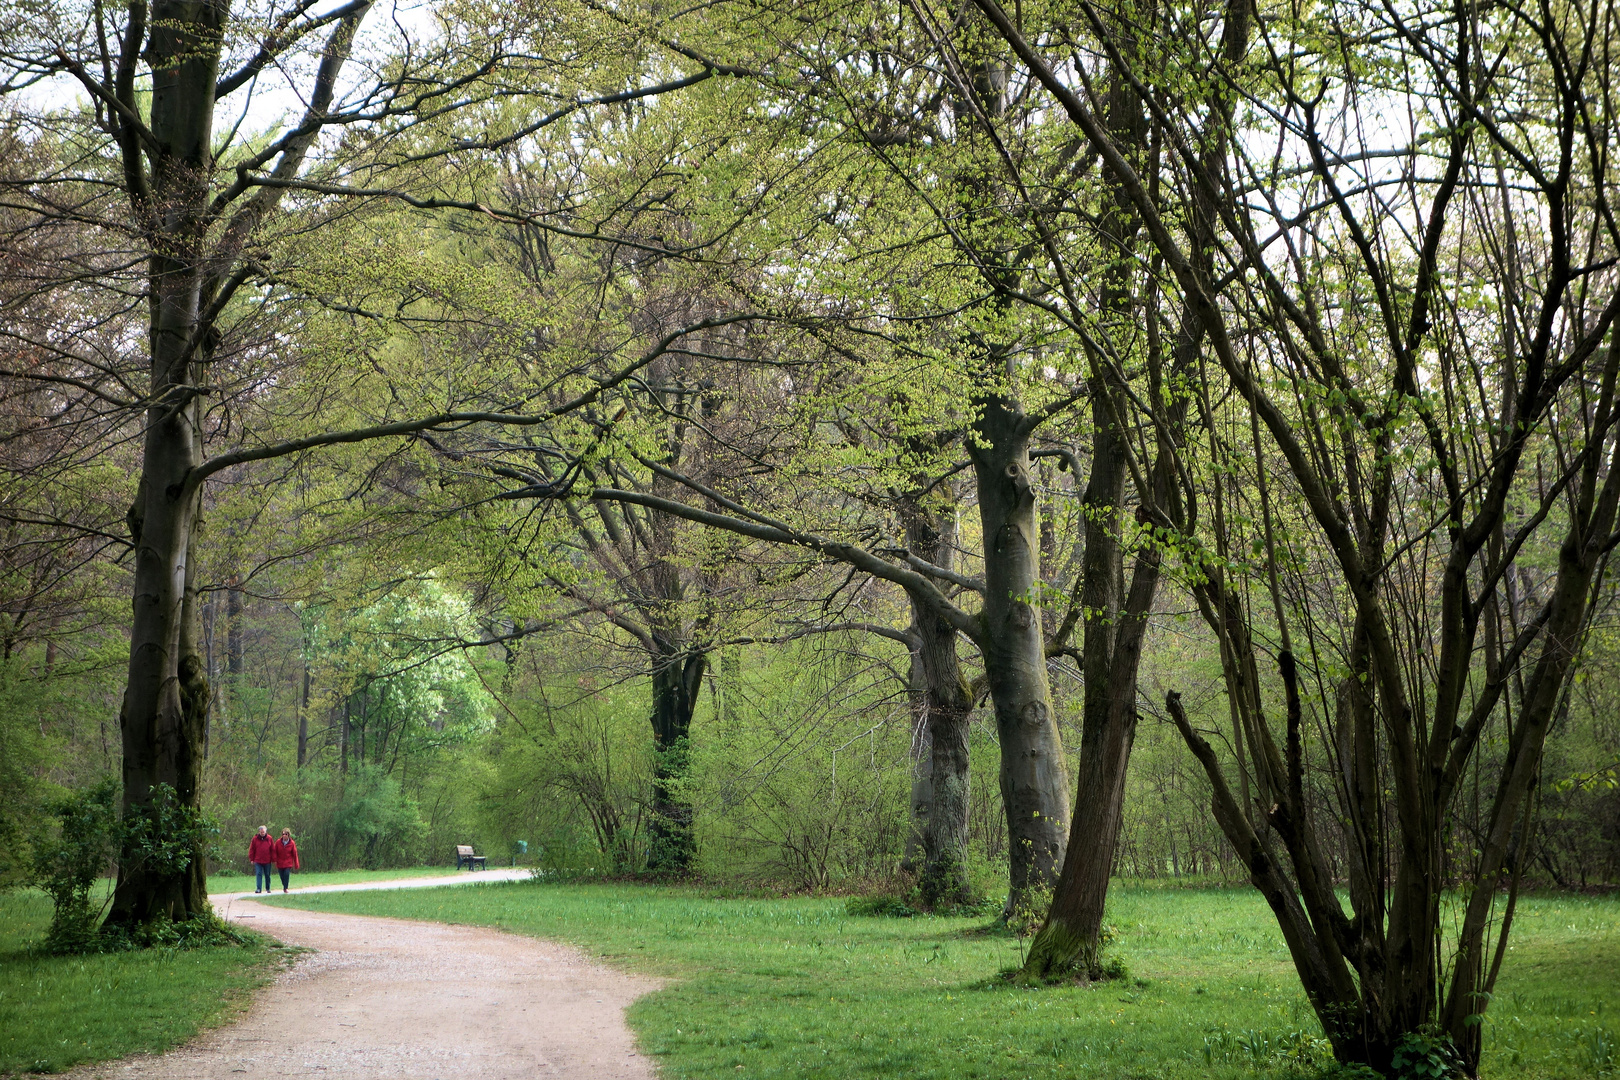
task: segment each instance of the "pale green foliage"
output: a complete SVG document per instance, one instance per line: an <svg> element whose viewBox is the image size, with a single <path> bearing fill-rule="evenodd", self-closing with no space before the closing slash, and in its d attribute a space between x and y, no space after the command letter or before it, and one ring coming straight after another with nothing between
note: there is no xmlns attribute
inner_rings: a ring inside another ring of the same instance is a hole
<svg viewBox="0 0 1620 1080"><path fill-rule="evenodd" d="M786 882L804 889L850 888L889 878L904 849L909 820L911 722L906 702L884 661L893 662L900 651L892 642L860 635L796 643L775 656L749 650L746 660L718 673L694 728L690 791L698 812L700 857L707 872L717 877Z"/></svg>
<svg viewBox="0 0 1620 1080"><path fill-rule="evenodd" d="M8 793L0 802L0 889L25 882L30 870L31 850L44 823L44 802L53 786L44 779L53 747L45 736L33 701L37 688L19 680L19 664L7 663L0 665L0 789Z"/></svg>
<svg viewBox="0 0 1620 1080"><path fill-rule="evenodd" d="M340 694L366 693L368 714L389 725L400 725L409 752L466 741L490 730L494 703L463 646L477 641L477 628L464 595L451 591L432 576L405 581L364 608L343 614L324 611L309 613L307 646L317 672Z"/></svg>
<svg viewBox="0 0 1620 1080"><path fill-rule="evenodd" d="M509 714L501 716L492 746L492 761L480 787L480 809L490 831L508 847L511 840L524 839L536 864L555 871L604 873L640 869L645 858L645 806L651 777L652 753L645 685L602 678L601 671L582 671L562 658L548 656L545 647L523 649Z"/></svg>

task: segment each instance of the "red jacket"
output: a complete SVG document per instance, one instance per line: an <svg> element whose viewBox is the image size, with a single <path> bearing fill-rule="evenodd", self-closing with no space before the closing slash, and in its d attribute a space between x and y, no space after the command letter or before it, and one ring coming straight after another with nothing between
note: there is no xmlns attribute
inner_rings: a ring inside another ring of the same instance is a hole
<svg viewBox="0 0 1620 1080"><path fill-rule="evenodd" d="M256 833L250 841L249 852L249 859L251 863L268 865L276 862L276 855L274 851L275 840L267 835L260 836Z"/></svg>
<svg viewBox="0 0 1620 1080"><path fill-rule="evenodd" d="M301 869L296 842L289 839L285 840L278 839L273 845L275 863L278 869Z"/></svg>

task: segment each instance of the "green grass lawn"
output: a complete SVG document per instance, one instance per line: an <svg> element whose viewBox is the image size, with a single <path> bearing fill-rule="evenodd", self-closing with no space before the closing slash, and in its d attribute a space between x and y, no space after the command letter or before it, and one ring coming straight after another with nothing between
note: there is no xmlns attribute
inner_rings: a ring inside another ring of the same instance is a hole
<svg viewBox="0 0 1620 1080"><path fill-rule="evenodd" d="M1021 990L986 982L1022 956L1016 939L984 933L984 920L848 917L839 898L722 899L679 888L519 883L475 888L317 895L276 900L296 907L492 926L575 943L617 965L670 978L669 986L634 1005L629 1018L643 1047L670 1077L1140 1078L1313 1076L1326 1054L1271 917L1258 896L1247 890L1116 888L1110 918L1131 977L1091 988ZM1521 901L1514 943L1488 1024L1486 1077L1564 1078L1607 1073L1620 1021L1620 900L1533 896Z"/></svg>
<svg viewBox="0 0 1620 1080"><path fill-rule="evenodd" d="M160 1052L237 1015L256 989L275 973L280 947L202 948L187 951L157 950L77 957L42 956L29 950L42 938L50 920L51 904L45 895L33 889L0 893L0 1076L28 1072L58 1071L78 1063L106 1060L138 1052Z"/></svg>

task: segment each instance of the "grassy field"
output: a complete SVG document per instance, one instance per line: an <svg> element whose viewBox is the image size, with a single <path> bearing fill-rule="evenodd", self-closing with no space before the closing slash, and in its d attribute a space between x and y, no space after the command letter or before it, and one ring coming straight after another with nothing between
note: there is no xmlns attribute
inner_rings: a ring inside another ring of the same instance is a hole
<svg viewBox="0 0 1620 1080"><path fill-rule="evenodd" d="M1092 988L1020 990L993 983L994 973L1021 960L1018 941L984 932L984 920L851 918L840 899L722 899L676 888L519 883L478 888L318 895L274 901L308 909L375 914L490 926L576 943L612 963L670 978L669 986L634 1005L629 1017L642 1046L670 1077L971 1078L1277 1078L1318 1075L1328 1056L1268 912L1256 895L1246 890L1172 890L1122 886L1113 893L1111 919L1131 977ZM1485 1077L1563 1078L1608 1075L1616 1064L1615 1040L1620 1029L1620 900L1534 896L1521 902L1515 940L1488 1024Z"/></svg>
<svg viewBox="0 0 1620 1080"><path fill-rule="evenodd" d="M184 951L158 950L77 957L42 956L29 950L42 938L50 918L50 901L37 890L0 893L0 1075L57 1071L81 1062L106 1060L140 1052L160 1052L189 1038L199 1030L230 1020L251 1000L252 992L275 973L280 947L204 948Z"/></svg>

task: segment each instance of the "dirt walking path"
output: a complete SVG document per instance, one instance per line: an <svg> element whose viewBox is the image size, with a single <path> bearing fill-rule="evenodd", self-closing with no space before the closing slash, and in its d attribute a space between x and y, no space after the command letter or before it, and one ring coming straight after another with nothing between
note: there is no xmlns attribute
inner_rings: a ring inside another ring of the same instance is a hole
<svg viewBox="0 0 1620 1080"><path fill-rule="evenodd" d="M238 1077L320 1077L329 1080L524 1080L535 1079L651 1080L655 1070L636 1050L624 1018L625 1007L660 984L599 966L571 947L488 929L286 909L254 902L252 893L212 897L220 914L291 945L314 948L258 997L243 1020L199 1036L186 1046L163 1056L131 1058L78 1069L69 1075L80 1080L234 1080ZM437 882L430 880L370 883L372 887L408 887ZM303 891L335 891L345 886L325 886Z"/></svg>

